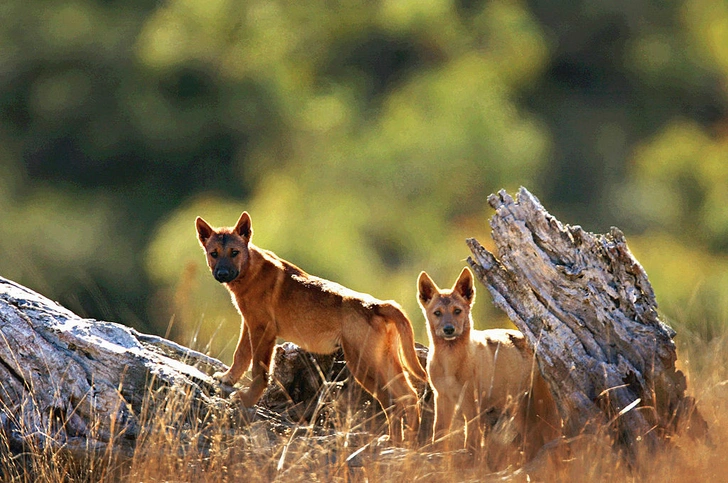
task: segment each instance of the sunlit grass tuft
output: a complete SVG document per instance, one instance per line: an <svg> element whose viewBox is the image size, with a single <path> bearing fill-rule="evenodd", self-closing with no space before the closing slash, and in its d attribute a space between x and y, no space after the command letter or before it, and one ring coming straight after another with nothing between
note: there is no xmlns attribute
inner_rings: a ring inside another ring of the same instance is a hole
<svg viewBox="0 0 728 483"><path fill-rule="evenodd" d="M351 481L605 481L723 481L728 472L728 340L728 333L707 342L689 337L679 345L680 364L690 379L688 392L696 398L699 409L711 428L709 441L696 440L680 434L657 453L637 452L636 464L630 464L615 453L607 440L589 436L571 440L568 451L554 451L521 468L509 468L494 474L484 466L471 466L461 452L436 453L427 444L415 449L393 447L381 436L386 429L372 414L371 408L356 407L346 395L332 386L313 411L317 424L294 425L271 412L246 410L221 399L211 408L200 404L193 393L166 387L149 390L138 418L135 440L124 437L120 423L106 439L110 444L99 448L79 447L59 441L55 444L47 444L58 429L50 418L42 438L32 432L24 422L12 419L13 408L2 408L4 431L0 431L0 480L11 482L182 481L190 482ZM88 433L103 439L96 431L109 424L89 425ZM330 410L333 403L348 410ZM32 404L31 399L17 404ZM15 432L8 437L8 427Z"/></svg>

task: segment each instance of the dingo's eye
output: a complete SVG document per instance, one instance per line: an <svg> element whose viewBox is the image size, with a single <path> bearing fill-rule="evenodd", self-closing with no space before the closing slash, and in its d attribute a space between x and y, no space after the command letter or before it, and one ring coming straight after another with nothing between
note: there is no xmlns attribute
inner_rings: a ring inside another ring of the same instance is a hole
<svg viewBox="0 0 728 483"><path fill-rule="evenodd" d="M237 256L240 252L239 250L233 249L231 251L231 257L233 258Z"/></svg>
<svg viewBox="0 0 728 483"><path fill-rule="evenodd" d="M443 314L442 313L439 309L435 311L434 310L434 315L438 317L439 317Z"/></svg>
<svg viewBox="0 0 728 483"><path fill-rule="evenodd" d="M453 312L455 315L459 315L462 311L461 309L457 308L456 307L453 311Z"/></svg>
<svg viewBox="0 0 728 483"><path fill-rule="evenodd" d="M218 252L216 251L212 251L214 252L210 252L210 256L213 258L217 258L218 256Z"/></svg>

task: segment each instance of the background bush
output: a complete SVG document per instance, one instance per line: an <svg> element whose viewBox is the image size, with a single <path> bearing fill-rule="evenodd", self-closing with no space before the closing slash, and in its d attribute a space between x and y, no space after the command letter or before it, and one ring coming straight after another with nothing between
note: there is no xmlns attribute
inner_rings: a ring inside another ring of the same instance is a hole
<svg viewBox="0 0 728 483"><path fill-rule="evenodd" d="M723 0L558 2L553 0L288 2L267 0L73 1L5 0L0 11L0 274L29 286L87 316L119 321L190 343L196 336L204 344L217 329L212 355L228 357L239 323L225 292L207 273L192 223L197 214L218 225L233 224L243 209L251 212L257 245L273 250L312 273L405 305L423 342L424 324L415 302L415 278L424 268L442 285L451 285L468 254L464 237L489 238L487 194L526 185L560 220L602 233L617 224L649 274L667 320L708 339L725 323L728 285L728 6ZM477 325L481 327L505 323L481 288Z"/></svg>

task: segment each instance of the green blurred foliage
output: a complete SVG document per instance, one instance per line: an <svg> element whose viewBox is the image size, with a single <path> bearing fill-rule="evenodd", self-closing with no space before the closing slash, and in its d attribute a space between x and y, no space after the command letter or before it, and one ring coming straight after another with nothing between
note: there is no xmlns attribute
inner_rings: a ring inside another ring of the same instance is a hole
<svg viewBox="0 0 728 483"><path fill-rule="evenodd" d="M252 213L255 244L272 250L310 272L382 298L399 300L413 319L419 340L425 341L424 324L415 300L415 280L426 269L442 287L451 285L469 255L463 238L489 239L487 194L526 185L560 220L600 232L619 225L650 276L665 316L707 337L726 319L728 299L728 162L728 4L722 0L627 1L477 0L303 2L214 0L116 1L69 0L54 2L6 0L0 7L0 230L0 274L37 289L87 316L121 321L229 357L240 323L224 289L209 276L192 224L198 214L216 226L233 224L243 209ZM481 288L476 314L478 328L507 323Z"/></svg>

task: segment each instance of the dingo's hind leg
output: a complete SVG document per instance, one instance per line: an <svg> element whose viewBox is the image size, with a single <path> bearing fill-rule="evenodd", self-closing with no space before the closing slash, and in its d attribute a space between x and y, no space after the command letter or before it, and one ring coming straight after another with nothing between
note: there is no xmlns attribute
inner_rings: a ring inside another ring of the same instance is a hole
<svg viewBox="0 0 728 483"><path fill-rule="evenodd" d="M390 436L393 442L403 442L403 429L402 420L405 416L408 428L407 439L416 437L419 426L419 415L417 394L406 379L402 365L399 359L397 333L389 329L385 320L374 320L370 327L356 333L344 333L342 345L349 369L359 383L378 400L385 412L389 424Z"/></svg>

